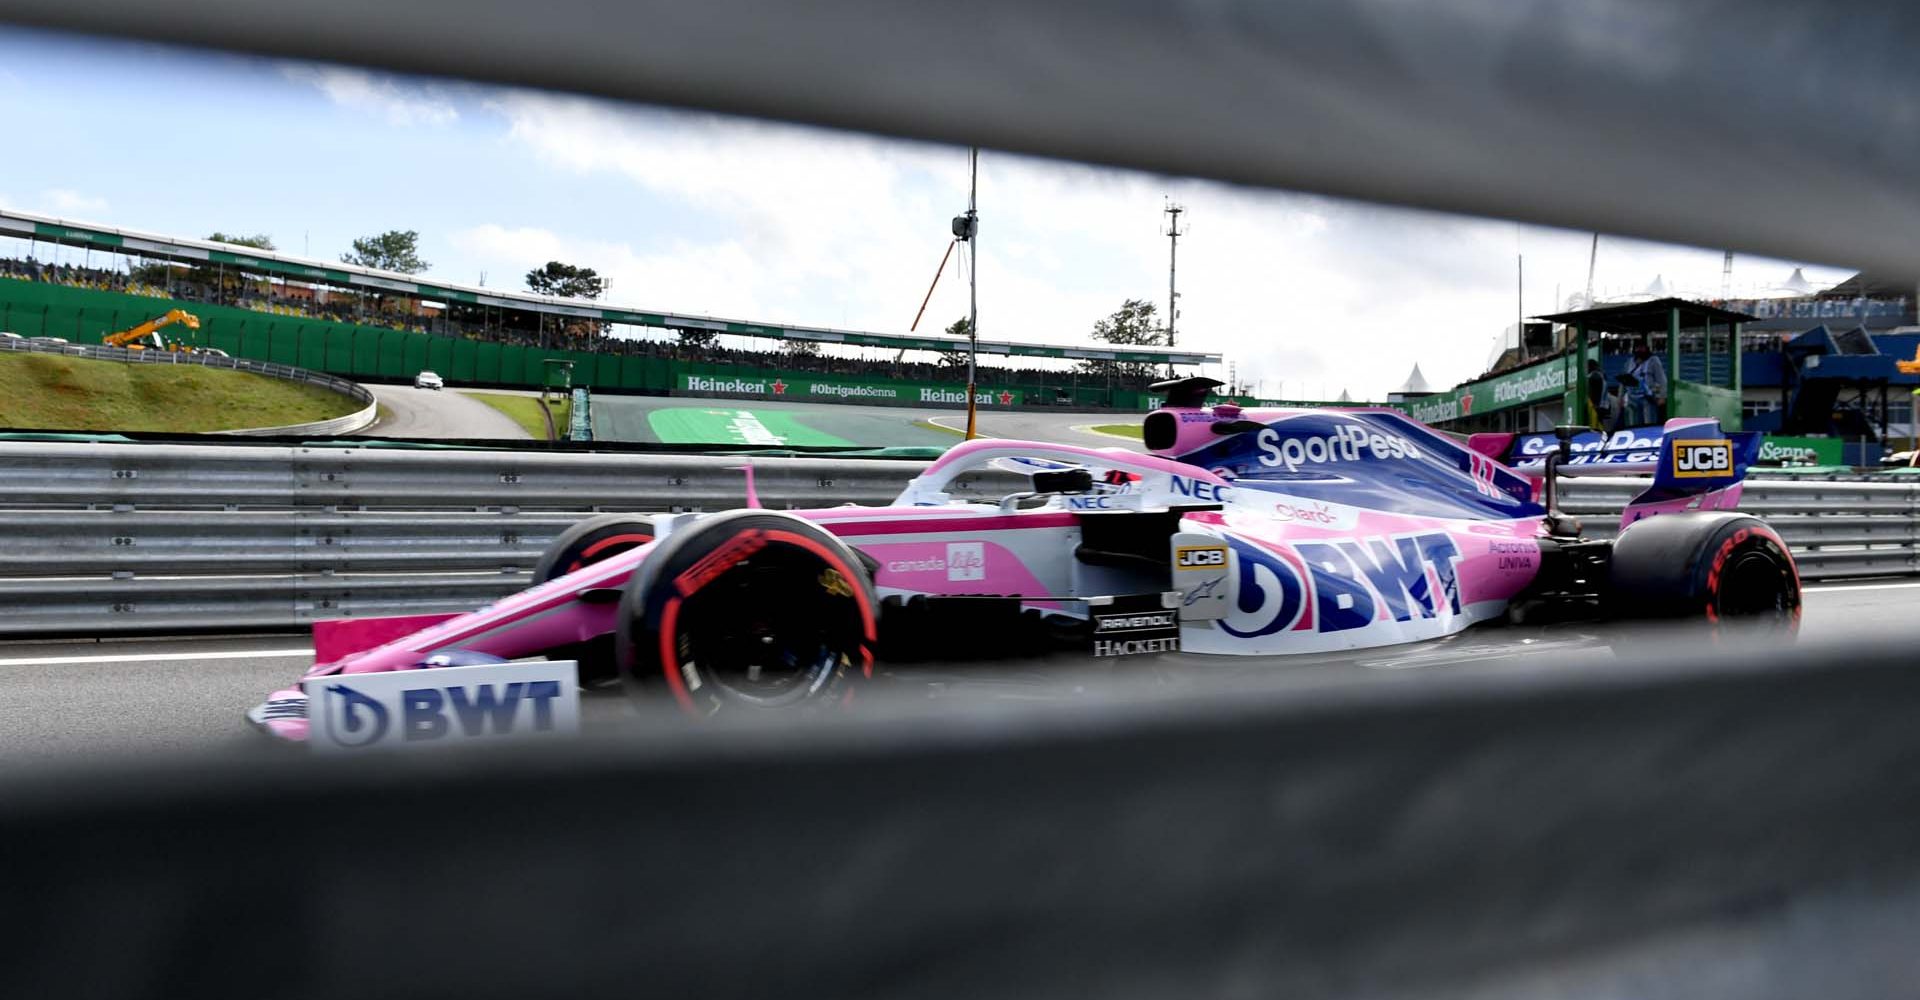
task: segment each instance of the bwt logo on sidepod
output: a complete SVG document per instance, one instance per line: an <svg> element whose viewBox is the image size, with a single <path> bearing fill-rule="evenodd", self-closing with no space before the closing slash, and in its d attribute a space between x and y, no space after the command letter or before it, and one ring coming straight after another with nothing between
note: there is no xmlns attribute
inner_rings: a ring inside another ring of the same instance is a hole
<svg viewBox="0 0 1920 1000"><path fill-rule="evenodd" d="M1726 439L1707 439L1703 440L1674 440L1672 444L1674 476L1681 478L1699 478L1724 476L1730 474L1733 468L1731 442Z"/></svg>
<svg viewBox="0 0 1920 1000"><path fill-rule="evenodd" d="M1462 556L1457 545L1444 531L1416 535L1295 543L1286 547L1293 558L1238 539L1227 539L1239 557L1238 597L1235 609L1219 627L1238 638L1253 638L1308 626L1320 634L1362 628L1385 616L1399 622L1437 617L1443 608L1456 615L1462 611L1457 565Z"/></svg>
<svg viewBox="0 0 1920 1000"><path fill-rule="evenodd" d="M1297 472L1300 466L1403 458L1420 459L1422 455L1417 446L1404 437L1361 424L1346 424L1325 435L1310 435L1281 439L1279 431L1272 427L1261 430L1256 437L1259 463L1269 466L1284 466L1289 472Z"/></svg>

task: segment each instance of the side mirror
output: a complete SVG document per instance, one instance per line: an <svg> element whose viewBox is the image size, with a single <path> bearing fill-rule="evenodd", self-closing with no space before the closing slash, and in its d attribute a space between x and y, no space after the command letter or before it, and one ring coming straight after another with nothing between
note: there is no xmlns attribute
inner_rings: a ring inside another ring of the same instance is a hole
<svg viewBox="0 0 1920 1000"><path fill-rule="evenodd" d="M1093 485L1093 477L1088 469L1076 469L1037 471L1030 475L1034 493L1078 493L1090 491Z"/></svg>

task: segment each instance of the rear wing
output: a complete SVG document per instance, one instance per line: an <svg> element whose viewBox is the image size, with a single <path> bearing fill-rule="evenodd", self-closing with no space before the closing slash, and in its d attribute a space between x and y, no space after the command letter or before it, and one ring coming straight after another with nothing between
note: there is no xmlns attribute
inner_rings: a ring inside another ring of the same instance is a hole
<svg viewBox="0 0 1920 1000"><path fill-rule="evenodd" d="M1558 465L1561 476L1621 476L1644 475L1673 478L1700 480L1710 478L1725 486L1740 480L1757 459L1762 435L1756 432L1724 433L1715 418L1675 418L1664 425L1628 428L1608 434L1592 430L1572 437L1570 457ZM1471 435L1469 449L1498 459L1514 470L1538 476L1544 472L1546 457L1560 448L1554 434L1482 434ZM1701 451L1696 454L1701 463L1725 459L1726 467L1694 469L1695 452L1676 453L1676 447L1702 447L1716 443L1728 445L1723 452Z"/></svg>
<svg viewBox="0 0 1920 1000"><path fill-rule="evenodd" d="M1556 466L1562 476L1651 475L1651 483L1623 510L1622 527L1644 517L1686 510L1731 509L1738 503L1745 474L1758 458L1762 435L1752 432L1725 433L1714 418L1676 418L1659 427L1627 428L1607 436L1593 430L1571 438L1571 457ZM1544 474L1547 456L1560 448L1555 434L1481 435L1472 438L1468 447L1483 453L1497 448L1514 469L1536 475Z"/></svg>

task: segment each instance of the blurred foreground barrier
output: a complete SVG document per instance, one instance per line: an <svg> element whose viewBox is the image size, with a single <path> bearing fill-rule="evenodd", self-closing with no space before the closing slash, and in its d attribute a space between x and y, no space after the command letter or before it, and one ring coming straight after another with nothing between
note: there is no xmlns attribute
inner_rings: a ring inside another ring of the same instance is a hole
<svg viewBox="0 0 1920 1000"><path fill-rule="evenodd" d="M555 453L440 449L215 446L36 442L0 444L0 635L111 634L186 629L299 627L321 618L464 610L524 587L541 552L562 530L592 511L722 511L745 503L745 465L751 460L762 503L777 508L886 503L925 462L871 459ZM1780 528L1809 579L1920 573L1920 484L1781 480L1750 481L1742 505ZM1598 478L1566 481L1563 504L1596 536L1612 535L1620 509L1645 481ZM1020 489L1025 481L1011 473L985 472L963 478L957 493L987 499Z"/></svg>
<svg viewBox="0 0 1920 1000"><path fill-rule="evenodd" d="M631 738L333 761L239 747L231 758L105 762L83 774L20 769L0 782L0 842L17 864L1 897L0 996L136 998L225 995L237 984L269 984L273 997L1111 997L1620 998L1643 1000L1826 1000L1911 995L1920 978L1920 727L1920 679L1905 648L1562 662L1526 670L1468 666L1310 689L1269 678L1145 703L1089 697L1067 703L923 704L909 717L852 713L695 728L635 721Z"/></svg>

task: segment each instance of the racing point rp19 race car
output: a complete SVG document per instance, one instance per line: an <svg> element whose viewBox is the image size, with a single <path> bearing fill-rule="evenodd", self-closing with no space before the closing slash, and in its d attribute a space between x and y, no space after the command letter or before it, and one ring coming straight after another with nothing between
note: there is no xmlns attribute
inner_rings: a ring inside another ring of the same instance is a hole
<svg viewBox="0 0 1920 1000"><path fill-rule="evenodd" d="M1733 511L1758 435L1724 433L1714 419L1673 419L1606 463L1575 455L1567 434L1530 469L1502 464L1513 435L1478 435L1463 444L1390 409L1260 409L1203 405L1216 380L1192 378L1157 384L1167 402L1144 418L1145 453L997 439L968 440L931 464L888 506L590 518L559 536L536 566L534 587L468 614L324 622L315 626L316 665L249 715L263 729L292 741L309 735L309 698L355 675L537 658L577 661L582 685L621 678L630 690L704 714L739 708L772 708L844 698L882 664L1078 651L1095 658L1173 653L1268 657L1432 640L1493 619L1684 618L1716 631L1738 623L1792 633L1800 616L1800 579L1786 544L1762 521ZM1559 475L1652 473L1647 488L1624 509L1617 539L1583 539L1578 522L1553 508ZM958 477L990 467L1023 471L1031 487L993 502L961 501L947 492Z"/></svg>

